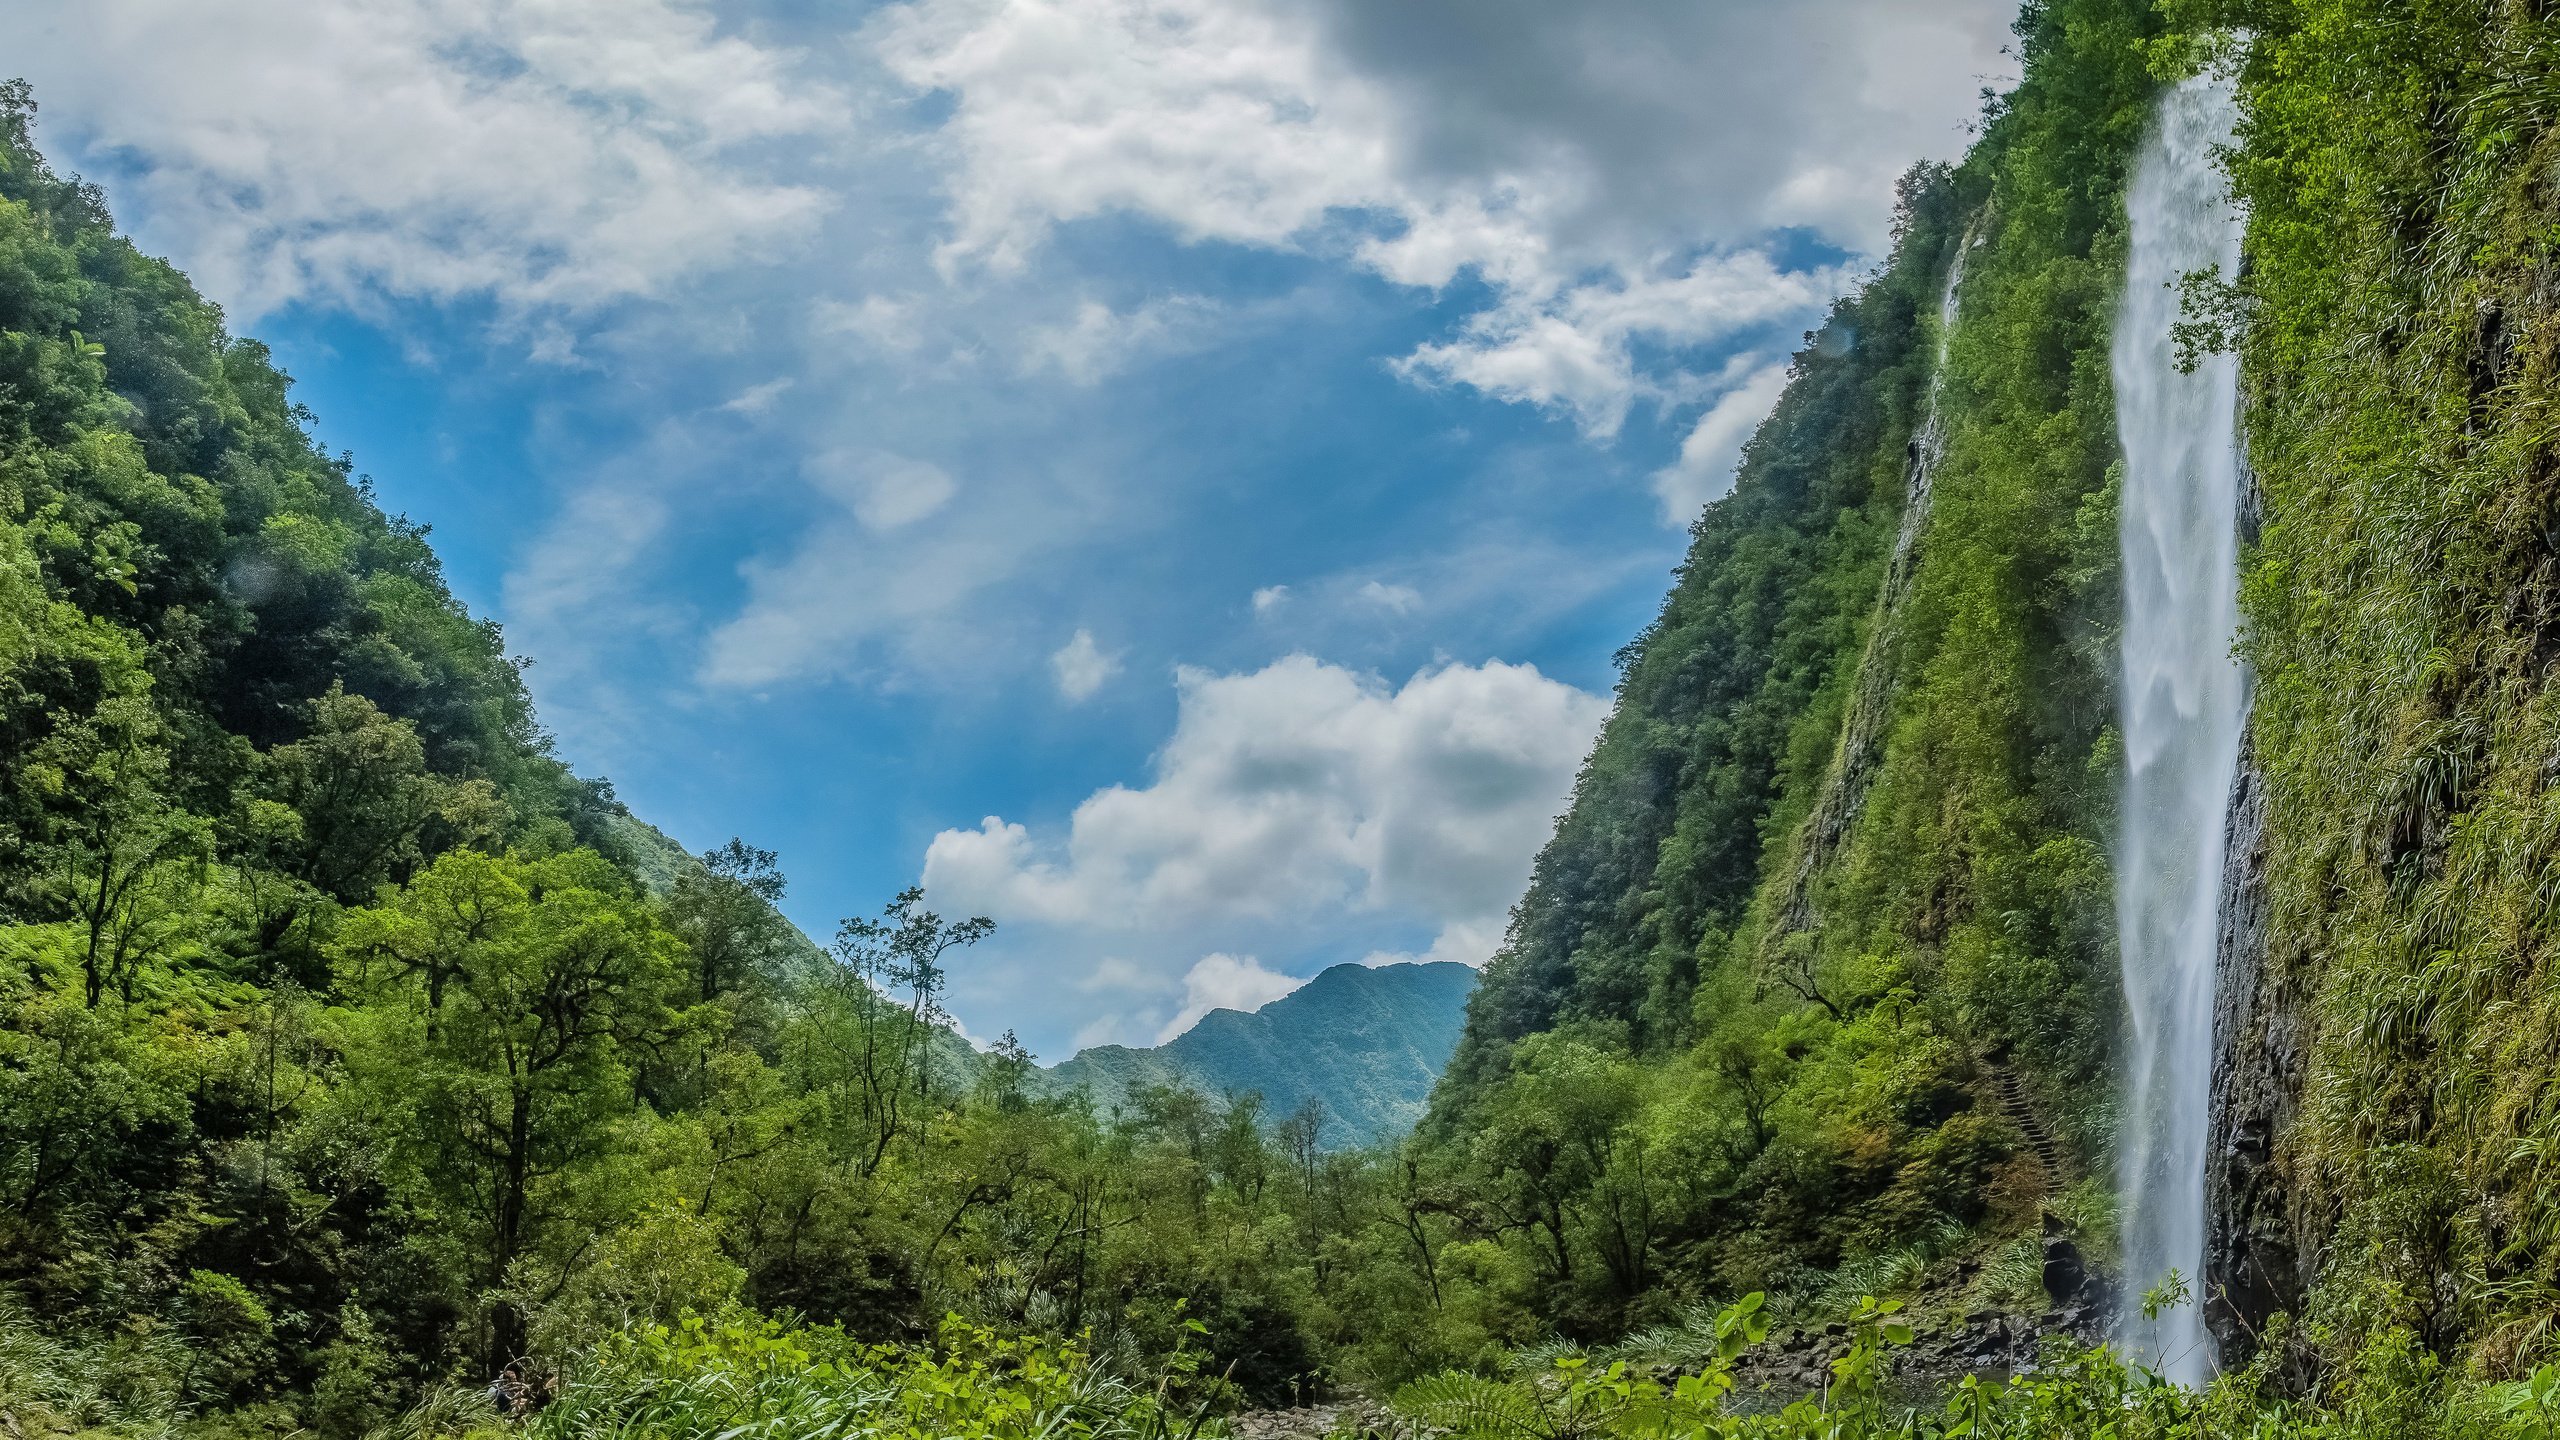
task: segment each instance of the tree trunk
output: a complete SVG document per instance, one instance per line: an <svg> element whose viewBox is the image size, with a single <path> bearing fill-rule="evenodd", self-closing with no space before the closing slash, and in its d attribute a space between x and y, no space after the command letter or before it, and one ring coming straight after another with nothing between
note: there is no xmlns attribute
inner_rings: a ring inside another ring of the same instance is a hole
<svg viewBox="0 0 2560 1440"><path fill-rule="evenodd" d="M520 1088L512 1098L507 1142L498 1201L490 1281L493 1292L502 1287L521 1246L525 1221L529 1168L530 1126L530 1094ZM511 1300L499 1299L492 1310L492 1374L499 1373L506 1365L522 1357L525 1340L524 1318Z"/></svg>

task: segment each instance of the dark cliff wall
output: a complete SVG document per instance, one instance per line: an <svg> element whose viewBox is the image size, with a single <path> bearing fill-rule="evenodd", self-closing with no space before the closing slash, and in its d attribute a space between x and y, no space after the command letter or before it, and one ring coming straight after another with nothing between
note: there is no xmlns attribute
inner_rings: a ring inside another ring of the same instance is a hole
<svg viewBox="0 0 2560 1440"><path fill-rule="evenodd" d="M2201 1286L2206 1318L2226 1367L2248 1363L2271 1316L2298 1309L2308 1288L2317 1247L2304 1247L2279 1140L2287 1134L2301 1096L2308 1026L2299 981L2269 955L2265 781L2246 741L2229 813L2217 980L2210 1162L2206 1173L2207 1249Z"/></svg>

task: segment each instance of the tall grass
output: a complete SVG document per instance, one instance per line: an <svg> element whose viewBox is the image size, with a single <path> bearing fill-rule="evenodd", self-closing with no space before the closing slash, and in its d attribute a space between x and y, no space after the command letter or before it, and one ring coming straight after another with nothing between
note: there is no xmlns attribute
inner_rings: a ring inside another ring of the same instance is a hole
<svg viewBox="0 0 2560 1440"><path fill-rule="evenodd" d="M11 1437L75 1432L117 1437L121 1440L160 1440L175 1435L185 1416L179 1391L180 1377L187 1373L184 1346L166 1331L99 1336L41 1327L14 1297L0 1291L0 1416L8 1417Z"/></svg>

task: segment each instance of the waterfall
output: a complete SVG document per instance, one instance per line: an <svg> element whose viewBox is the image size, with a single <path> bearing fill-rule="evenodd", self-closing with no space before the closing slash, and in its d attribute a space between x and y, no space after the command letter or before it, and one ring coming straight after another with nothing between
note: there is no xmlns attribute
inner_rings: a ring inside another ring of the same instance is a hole
<svg viewBox="0 0 2560 1440"><path fill-rule="evenodd" d="M1941 290L1935 353L1921 429L1913 441L1908 467L1906 503L1888 567L1889 577L1907 578L1912 566L1917 540L1927 518L1933 477L1947 445L1942 403L1951 344L1961 312L1961 289L1973 237L1969 229L1959 240Z"/></svg>
<svg viewBox="0 0 2560 1440"><path fill-rule="evenodd" d="M2247 707L2248 677L2231 652L2237 624L2237 534L2240 468L2236 359L2215 353L2181 374L2175 341L2182 276L2212 267L2236 274L2242 226L2214 151L2233 136L2238 106L2229 80L2206 75L2170 89L2126 194L2132 249L2111 355L2124 463L2120 519L2123 601L2121 727L2127 765L2117 871L2118 933L2130 1030L2120 1156L2125 1306L2119 1333L2135 1353L2173 1379L2194 1384L2211 1375L2214 1357L2194 1300L2147 1322L2140 1295L2175 1270L2195 1286L2204 1260L2204 1196L2219 898L2225 855L2224 825Z"/></svg>

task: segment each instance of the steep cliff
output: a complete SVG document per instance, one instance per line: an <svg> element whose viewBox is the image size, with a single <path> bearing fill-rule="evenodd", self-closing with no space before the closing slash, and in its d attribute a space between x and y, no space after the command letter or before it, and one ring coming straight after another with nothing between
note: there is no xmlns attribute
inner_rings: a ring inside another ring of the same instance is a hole
<svg viewBox="0 0 2560 1440"><path fill-rule="evenodd" d="M2248 275L2233 293L2196 295L2201 331L2240 346L2265 529L2244 574L2246 649L2260 679L2252 726L2263 782L2263 918L2239 886L2227 954L2218 1266L2240 1319L2293 1304L2306 1357L2335 1372L2387 1367L2411 1346L2459 1355L2493 1376L2530 1362L2547 1342L2560 1244L2560 1092L2549 1083L2560 1037L2552 938L2560 921L2560 690L2560 448L2548 418L2560 370L2560 21L2542 4L2405 5L2363 0L2206 6L2253 36L2234 49L2249 117L2233 168L2251 208Z"/></svg>

